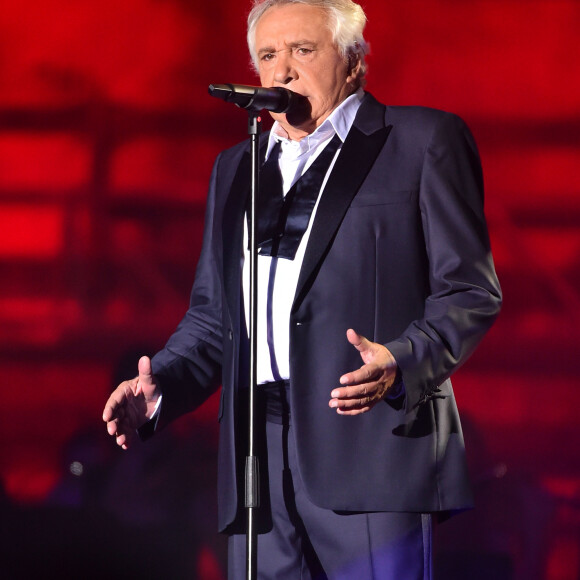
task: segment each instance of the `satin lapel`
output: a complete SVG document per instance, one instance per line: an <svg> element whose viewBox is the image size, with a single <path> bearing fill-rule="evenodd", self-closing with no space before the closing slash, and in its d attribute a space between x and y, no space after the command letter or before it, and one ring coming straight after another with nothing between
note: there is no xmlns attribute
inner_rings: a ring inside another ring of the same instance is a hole
<svg viewBox="0 0 580 580"><path fill-rule="evenodd" d="M371 95L367 94L360 108L354 123L344 143L322 194L313 224L299 277L293 308L294 311L299 305L313 279L314 274L327 251L353 198L371 169L385 143L391 128L384 126L385 107L374 99Z"/></svg>
<svg viewBox="0 0 580 580"><path fill-rule="evenodd" d="M239 302L241 287L241 254L243 241L244 221L246 209L249 203L250 190L251 162L249 151L245 151L237 168L224 209L222 237L223 257L223 276L227 301L231 312L235 311ZM262 136L260 147L260 155L262 160L265 154L267 142L267 133Z"/></svg>

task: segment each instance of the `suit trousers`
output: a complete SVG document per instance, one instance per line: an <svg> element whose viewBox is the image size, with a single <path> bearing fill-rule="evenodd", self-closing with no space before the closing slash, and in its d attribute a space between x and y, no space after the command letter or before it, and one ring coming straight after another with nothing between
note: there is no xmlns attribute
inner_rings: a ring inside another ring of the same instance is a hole
<svg viewBox="0 0 580 580"><path fill-rule="evenodd" d="M262 481L262 504L269 512L267 529L259 530L257 542L257 577L262 580L432 580L431 561L432 524L430 514L382 512L337 512L318 507L311 502L304 488L298 467L290 416L279 417L268 415L265 428L267 466L261 459ZM232 534L228 540L228 580L244 580L246 571L246 534Z"/></svg>

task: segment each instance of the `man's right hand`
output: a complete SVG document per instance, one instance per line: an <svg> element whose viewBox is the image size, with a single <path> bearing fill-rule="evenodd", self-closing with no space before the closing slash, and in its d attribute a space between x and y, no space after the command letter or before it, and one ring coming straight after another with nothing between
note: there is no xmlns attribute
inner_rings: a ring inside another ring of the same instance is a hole
<svg viewBox="0 0 580 580"><path fill-rule="evenodd" d="M136 430L146 422L153 414L160 392L155 382L151 367L151 360L145 356L138 361L138 376L131 380L122 382L113 392L106 403L103 413L103 419L107 425L107 430L110 435L115 436L117 444L124 449L128 448L136 434Z"/></svg>

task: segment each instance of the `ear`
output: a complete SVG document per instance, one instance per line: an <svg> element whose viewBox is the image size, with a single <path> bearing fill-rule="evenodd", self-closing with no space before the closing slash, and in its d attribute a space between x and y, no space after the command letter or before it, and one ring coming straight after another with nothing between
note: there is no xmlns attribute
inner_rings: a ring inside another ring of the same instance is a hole
<svg viewBox="0 0 580 580"><path fill-rule="evenodd" d="M361 63L360 54L353 52L349 52L348 57L348 73L347 82L351 83L356 82L359 76L360 71L361 67Z"/></svg>

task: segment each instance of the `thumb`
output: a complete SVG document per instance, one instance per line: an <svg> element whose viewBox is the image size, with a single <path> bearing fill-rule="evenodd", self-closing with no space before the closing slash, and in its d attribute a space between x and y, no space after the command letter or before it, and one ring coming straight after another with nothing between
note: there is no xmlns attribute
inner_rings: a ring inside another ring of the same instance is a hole
<svg viewBox="0 0 580 580"><path fill-rule="evenodd" d="M361 353L369 349L371 343L364 336L360 335L353 329L348 329L346 333L347 339L349 342L351 344Z"/></svg>
<svg viewBox="0 0 580 580"><path fill-rule="evenodd" d="M153 385L154 381L152 371L151 360L148 356L144 356L139 359L138 364L138 370L139 374L138 379L139 383L143 383L146 385Z"/></svg>

